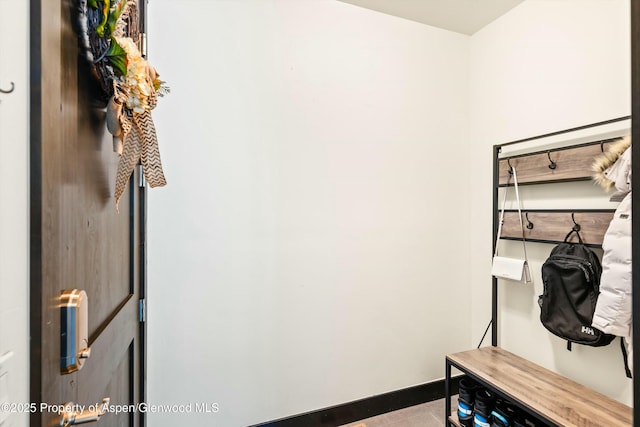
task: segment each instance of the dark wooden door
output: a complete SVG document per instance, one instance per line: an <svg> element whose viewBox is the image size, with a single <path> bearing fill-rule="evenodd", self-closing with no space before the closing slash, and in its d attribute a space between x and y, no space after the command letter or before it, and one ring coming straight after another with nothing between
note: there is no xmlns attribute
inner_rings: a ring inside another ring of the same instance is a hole
<svg viewBox="0 0 640 427"><path fill-rule="evenodd" d="M110 397L108 411L97 423L104 426L136 426L144 424L143 414L134 406L144 399L142 327L139 314L142 286L141 273L140 206L142 190L131 180L117 212L114 197L118 155L113 152L111 137L106 130L104 109L95 106L93 91L95 86L78 50L78 38L73 24L75 0L31 0L31 221L31 385L31 400L38 408L31 416L31 426L60 425L56 406L71 402L88 407ZM88 297L88 329L91 354L80 370L69 374L61 373L61 335L60 294L65 289L85 290Z"/></svg>

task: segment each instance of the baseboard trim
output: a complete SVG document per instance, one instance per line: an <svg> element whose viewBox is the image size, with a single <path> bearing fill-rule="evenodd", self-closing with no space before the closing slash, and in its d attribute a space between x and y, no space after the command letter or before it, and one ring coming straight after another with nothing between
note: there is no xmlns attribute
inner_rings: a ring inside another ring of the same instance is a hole
<svg viewBox="0 0 640 427"><path fill-rule="evenodd" d="M334 427L416 405L444 398L444 380L436 381L358 400L311 412L251 426L249 427L325 427L329 426ZM458 383L461 376L452 377L451 386L452 394L458 394Z"/></svg>

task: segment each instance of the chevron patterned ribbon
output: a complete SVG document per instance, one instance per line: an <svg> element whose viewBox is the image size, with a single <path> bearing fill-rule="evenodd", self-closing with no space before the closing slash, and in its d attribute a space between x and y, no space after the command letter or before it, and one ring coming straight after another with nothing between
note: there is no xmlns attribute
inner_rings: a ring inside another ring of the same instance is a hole
<svg viewBox="0 0 640 427"><path fill-rule="evenodd" d="M141 113L135 113L125 107L119 117L123 135L123 151L119 161L117 172L115 193L116 208L125 190L130 177L138 163L142 164L145 179L152 188L166 185L166 180L163 171L155 128L150 111L145 111Z"/></svg>

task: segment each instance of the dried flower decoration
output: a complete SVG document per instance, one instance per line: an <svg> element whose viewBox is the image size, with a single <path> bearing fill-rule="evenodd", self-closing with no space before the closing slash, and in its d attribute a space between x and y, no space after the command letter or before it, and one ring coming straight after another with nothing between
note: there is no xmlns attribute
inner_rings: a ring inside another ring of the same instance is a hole
<svg viewBox="0 0 640 427"><path fill-rule="evenodd" d="M145 178L151 187L162 186L166 184L161 162L156 133L151 114L157 103L157 98L169 93L169 88L159 77L158 73L146 60L139 49L141 41L138 25L137 0L79 0L79 17L80 39L86 55L103 93L103 100L107 105L107 127L114 140L114 150L120 154L115 189L116 206L125 189L130 176L137 164L142 164Z"/></svg>
<svg viewBox="0 0 640 427"><path fill-rule="evenodd" d="M149 102L149 98L152 92L156 92L157 96L162 96L170 91L164 82L158 79L159 76L155 69L148 64L139 51L138 48L131 38L123 38L115 37L116 40L126 53L127 63L126 74L115 78L116 84L121 84L126 86L128 91L128 96L126 100L126 106L136 113L140 113L150 110Z"/></svg>

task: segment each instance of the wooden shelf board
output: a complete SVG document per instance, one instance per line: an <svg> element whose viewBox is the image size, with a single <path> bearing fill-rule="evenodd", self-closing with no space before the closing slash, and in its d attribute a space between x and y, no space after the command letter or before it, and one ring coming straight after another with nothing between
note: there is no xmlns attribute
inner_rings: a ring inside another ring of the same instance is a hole
<svg viewBox="0 0 640 427"><path fill-rule="evenodd" d="M502 395L513 400L523 407L529 408L532 412L561 426L590 427L629 427L633 425L632 408L592 390L571 380L498 347L486 347L479 349L447 355L448 361L454 366L485 383Z"/></svg>
<svg viewBox="0 0 640 427"><path fill-rule="evenodd" d="M580 180L590 180L593 174L592 165L597 157L607 150L610 144L620 139L620 137L605 141L592 143L539 152L499 159L498 172L499 185L513 185L513 179L509 172L510 168L509 163L516 168L519 184L542 184L552 182L556 182ZM555 169L549 167L552 159L555 163Z"/></svg>
<svg viewBox="0 0 640 427"><path fill-rule="evenodd" d="M562 242L574 225L574 221L581 226L580 234L585 244L596 246L601 246L606 232L613 217L615 210L570 211L528 210L522 212L522 221L526 228L529 219L534 226L530 229L524 228L525 239L533 241L556 242ZM523 238L517 211L509 210L504 212L504 221L501 238L519 239ZM579 242L575 233L571 237L571 242Z"/></svg>

